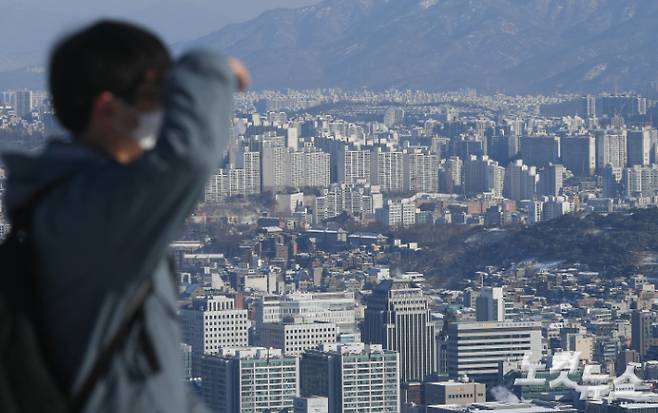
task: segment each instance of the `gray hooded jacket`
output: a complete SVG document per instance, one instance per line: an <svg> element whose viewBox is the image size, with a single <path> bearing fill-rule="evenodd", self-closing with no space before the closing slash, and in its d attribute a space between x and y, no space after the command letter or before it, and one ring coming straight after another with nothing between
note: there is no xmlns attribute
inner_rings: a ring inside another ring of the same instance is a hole
<svg viewBox="0 0 658 413"><path fill-rule="evenodd" d="M122 165L78 143L52 142L39 156L5 155L4 160L9 172L5 202L10 215L42 188L56 182L55 188L46 195L33 212L32 224L41 308L43 318L46 350L52 360L55 374L71 395L77 391L88 374L99 351L111 338L124 317L127 305L148 276L152 279L153 289L145 304L144 322L136 323L113 361L109 372L94 389L85 410L91 412L174 412L205 411L190 395L184 381L177 310L176 280L166 258L168 244L177 237L185 220L199 199L206 181L227 146L236 80L225 59L207 52L192 52L179 59L171 70L164 104L165 120L156 147L131 164ZM146 361L144 333L150 338L161 369L154 372Z"/></svg>

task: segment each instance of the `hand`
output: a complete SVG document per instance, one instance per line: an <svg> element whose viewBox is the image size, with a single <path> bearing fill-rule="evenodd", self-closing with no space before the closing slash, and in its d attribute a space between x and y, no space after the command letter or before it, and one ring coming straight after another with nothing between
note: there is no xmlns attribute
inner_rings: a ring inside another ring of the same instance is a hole
<svg viewBox="0 0 658 413"><path fill-rule="evenodd" d="M245 91L249 86L251 82L251 76L249 71L240 60L229 56L228 60L228 64L230 68L234 73L238 81L238 86L240 91Z"/></svg>

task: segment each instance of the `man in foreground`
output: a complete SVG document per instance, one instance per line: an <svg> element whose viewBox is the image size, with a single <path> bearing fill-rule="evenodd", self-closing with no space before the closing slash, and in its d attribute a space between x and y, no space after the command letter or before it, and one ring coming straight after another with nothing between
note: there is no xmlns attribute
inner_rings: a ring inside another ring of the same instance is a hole
<svg viewBox="0 0 658 413"><path fill-rule="evenodd" d="M81 390L95 366L98 356L122 327L128 314L137 314L90 394L83 410L92 412L186 412L198 409L184 384L176 304L177 294L175 275L166 258L168 244L175 239L200 196L207 178L216 167L227 146L234 89L247 87L250 75L238 61L203 52L188 53L173 63L165 46L154 35L132 25L104 20L65 38L53 49L49 70L50 87L57 119L71 133L71 141L52 141L39 156L7 155L4 159L9 172L5 201L10 217L41 193L45 193L30 212L30 227L35 264L37 308L42 344L57 382L65 393L74 395Z"/></svg>

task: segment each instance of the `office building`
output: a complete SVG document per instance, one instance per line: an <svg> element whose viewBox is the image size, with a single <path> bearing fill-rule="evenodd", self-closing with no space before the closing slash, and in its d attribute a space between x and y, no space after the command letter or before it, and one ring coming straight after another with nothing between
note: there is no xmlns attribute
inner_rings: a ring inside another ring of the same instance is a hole
<svg viewBox="0 0 658 413"><path fill-rule="evenodd" d="M632 349L637 351L639 353L641 360L644 360L647 353L647 351L652 344L652 316L651 312L644 310L634 310L631 317L632 339Z"/></svg>
<svg viewBox="0 0 658 413"><path fill-rule="evenodd" d="M396 352L383 349L381 345L365 345L360 342L350 344L325 344L314 350L308 350L301 356L301 392L303 396L323 396L328 398L329 413L385 412L398 413L400 409L399 357Z"/></svg>
<svg viewBox="0 0 658 413"><path fill-rule="evenodd" d="M342 331L354 328L356 302L354 292L315 292L311 293L295 292L284 295L275 295L257 296L255 306L256 318L255 323L258 330L264 323L280 323L290 320L309 323L318 322L333 323Z"/></svg>
<svg viewBox="0 0 658 413"><path fill-rule="evenodd" d="M460 405L468 405L474 403L486 402L486 388L485 384L473 382L453 381L443 381L441 382L427 382L423 383L423 392L426 405L443 405L447 404Z"/></svg>
<svg viewBox="0 0 658 413"><path fill-rule="evenodd" d="M596 141L594 137L590 135L582 136L569 136L561 138L561 159L564 166L576 176L590 176L594 174L596 167Z"/></svg>
<svg viewBox="0 0 658 413"><path fill-rule="evenodd" d="M219 413L252 413L269 411L278 412L284 409L292 410L295 397L299 396L299 358L283 356L281 350L258 347L245 347L241 348L224 348L216 355L205 355L202 362L203 398L207 406L213 411Z"/></svg>
<svg viewBox="0 0 658 413"><path fill-rule="evenodd" d="M306 350L315 347L320 344L336 342L338 331L336 324L327 322L321 322L301 323L290 322L286 323L271 323L263 324L258 328L257 335L256 344L265 347L282 349L284 354L288 356L299 356Z"/></svg>
<svg viewBox="0 0 658 413"><path fill-rule="evenodd" d="M531 359L536 361L540 360L543 354L541 323L537 322L480 321L449 322L447 329L447 344L446 348L447 368L449 376L456 379L466 375L475 381L487 383L497 382L499 373L499 367L502 362L521 361L526 353L530 353Z"/></svg>
<svg viewBox="0 0 658 413"><path fill-rule="evenodd" d="M362 335L364 343L381 344L385 350L397 351L400 355L400 375L401 381L421 381L428 375L437 371L435 331L435 327L430 315L430 299L423 294L422 290L409 280L392 279L383 281L373 288L372 294L366 297L366 307Z"/></svg>
<svg viewBox="0 0 658 413"><path fill-rule="evenodd" d="M184 342L192 346L192 356L193 374L197 376L201 355L206 354L216 354L224 347L233 347L246 346L248 342L248 330L250 326L247 309L237 309L232 298L219 295L208 296L195 298L189 306L181 309L180 314Z"/></svg>

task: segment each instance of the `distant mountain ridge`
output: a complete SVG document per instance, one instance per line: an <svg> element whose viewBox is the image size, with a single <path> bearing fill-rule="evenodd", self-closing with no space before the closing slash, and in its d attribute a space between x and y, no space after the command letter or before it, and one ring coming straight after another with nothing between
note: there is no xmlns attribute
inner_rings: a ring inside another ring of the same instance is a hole
<svg viewBox="0 0 658 413"><path fill-rule="evenodd" d="M293 10L273 10L245 23L231 25L179 47L208 47L236 55L246 60L254 73L255 87L276 89L328 87L413 88L436 90L452 90L469 87L485 91L497 90L509 93L526 93L562 91L589 92L617 90L641 90L658 80L658 49L655 43L655 28L658 22L658 2L654 0L326 0L316 5Z"/></svg>

